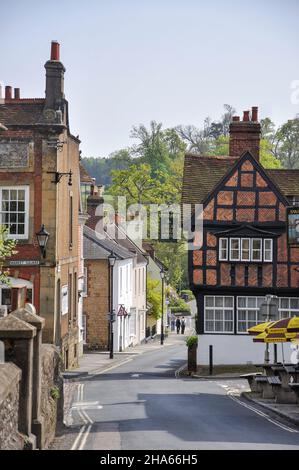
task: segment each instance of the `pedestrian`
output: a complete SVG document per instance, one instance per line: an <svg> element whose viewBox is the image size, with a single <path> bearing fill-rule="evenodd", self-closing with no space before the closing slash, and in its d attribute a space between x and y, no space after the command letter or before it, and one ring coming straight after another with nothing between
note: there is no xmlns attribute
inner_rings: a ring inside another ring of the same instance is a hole
<svg viewBox="0 0 299 470"><path fill-rule="evenodd" d="M184 317L182 317L181 322L181 334L184 334L186 325L186 322Z"/></svg>
<svg viewBox="0 0 299 470"><path fill-rule="evenodd" d="M175 329L176 322L175 317L175 316L173 313L171 316L171 331L174 331Z"/></svg>
<svg viewBox="0 0 299 470"><path fill-rule="evenodd" d="M177 318L176 323L177 334L181 333L180 332L181 324L180 318Z"/></svg>

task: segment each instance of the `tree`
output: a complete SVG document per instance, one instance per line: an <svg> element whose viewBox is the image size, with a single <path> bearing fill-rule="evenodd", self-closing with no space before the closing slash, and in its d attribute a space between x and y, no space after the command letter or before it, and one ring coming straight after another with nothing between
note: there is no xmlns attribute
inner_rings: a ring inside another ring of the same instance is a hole
<svg viewBox="0 0 299 470"><path fill-rule="evenodd" d="M289 120L284 124L280 126L275 135L273 141L273 152L276 157L281 161L284 167L290 169L299 168L299 119L297 116L295 119Z"/></svg>
<svg viewBox="0 0 299 470"><path fill-rule="evenodd" d="M3 268L4 263L5 259L11 256L16 253L15 248L16 244L15 240L12 240L8 238L8 231L6 227L2 226L0 226L0 282L4 284L8 284L8 272L4 271Z"/></svg>
<svg viewBox="0 0 299 470"><path fill-rule="evenodd" d="M104 159L100 157L96 158L91 157L82 159L82 163L90 175L96 179L96 183L107 186L111 185L111 171L114 169L123 169L127 168L132 164L133 160L130 154L130 149L121 149L121 150L114 152Z"/></svg>
<svg viewBox="0 0 299 470"><path fill-rule="evenodd" d="M155 319L159 319L161 317L162 311L162 294L161 281L152 279L150 276L147 276L147 302L149 306L149 313L153 315Z"/></svg>

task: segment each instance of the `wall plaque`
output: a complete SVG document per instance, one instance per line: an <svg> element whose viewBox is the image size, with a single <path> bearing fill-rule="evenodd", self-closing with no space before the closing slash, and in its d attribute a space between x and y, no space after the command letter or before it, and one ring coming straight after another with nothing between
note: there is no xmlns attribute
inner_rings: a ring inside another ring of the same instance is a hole
<svg viewBox="0 0 299 470"><path fill-rule="evenodd" d="M28 142L3 142L3 140L0 144L0 168L23 168L28 166L29 162L29 146Z"/></svg>

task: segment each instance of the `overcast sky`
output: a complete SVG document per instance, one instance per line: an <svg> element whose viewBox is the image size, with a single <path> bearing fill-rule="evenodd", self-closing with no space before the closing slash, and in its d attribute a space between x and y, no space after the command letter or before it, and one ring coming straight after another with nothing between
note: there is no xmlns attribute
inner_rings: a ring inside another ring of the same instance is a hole
<svg viewBox="0 0 299 470"><path fill-rule="evenodd" d="M43 65L49 57L51 39L61 42L61 59L67 70L65 80L66 96L70 103L70 120L72 133L81 135L83 156L103 156L133 143L129 136L131 127L140 123L148 124L152 120L162 122L165 127L186 124L201 126L206 115L216 120L221 116L223 103L233 104L240 115L243 110L255 105L259 106L262 117L269 116L278 124L299 113L299 105L291 103L291 83L299 78L299 0L204 0L25 0L0 0L0 61L0 83L21 88L21 97L43 97L45 85Z"/></svg>

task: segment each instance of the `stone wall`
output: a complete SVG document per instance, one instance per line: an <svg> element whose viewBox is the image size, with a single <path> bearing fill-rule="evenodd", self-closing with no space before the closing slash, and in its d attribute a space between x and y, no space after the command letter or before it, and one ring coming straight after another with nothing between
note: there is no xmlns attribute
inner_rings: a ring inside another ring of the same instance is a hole
<svg viewBox="0 0 299 470"><path fill-rule="evenodd" d="M4 364L0 364L0 450L19 450L23 449L24 441L18 431L19 401L19 386L21 378L21 371L17 366L12 363L6 363Z"/></svg>
<svg viewBox="0 0 299 470"><path fill-rule="evenodd" d="M41 350L41 357L42 371L41 378L42 382L41 403L41 414L43 419L44 431L44 448L48 448L55 436L57 428L57 424L63 422L63 380L60 374L62 362L58 349L53 345L47 344L43 344Z"/></svg>

